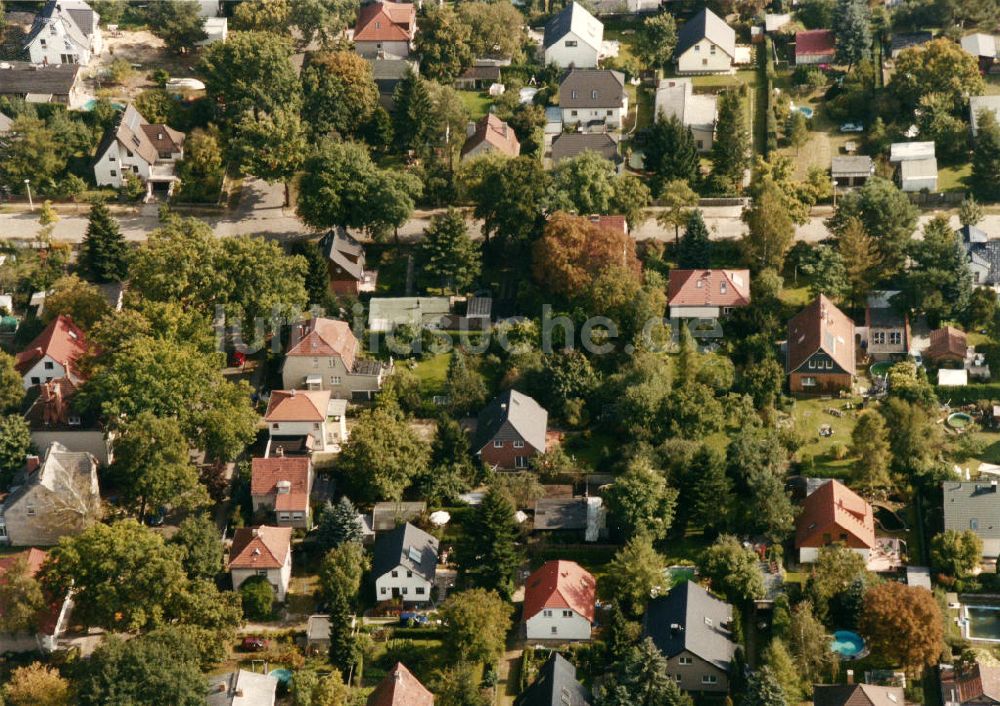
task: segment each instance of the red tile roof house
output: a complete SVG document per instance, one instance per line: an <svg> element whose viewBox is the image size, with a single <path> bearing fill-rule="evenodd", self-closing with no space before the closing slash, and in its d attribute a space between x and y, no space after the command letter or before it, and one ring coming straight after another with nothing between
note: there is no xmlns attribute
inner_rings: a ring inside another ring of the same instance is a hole
<svg viewBox="0 0 1000 706"><path fill-rule="evenodd" d="M851 389L855 374L855 329L853 321L843 313L824 295L818 295L814 301L789 321L786 349L786 372L789 377L789 390L795 394L828 394Z"/></svg>
<svg viewBox="0 0 1000 706"><path fill-rule="evenodd" d="M233 589L238 590L244 581L255 576L265 576L274 588L277 600L284 601L288 589L292 563L291 551L292 527L259 526L238 528L235 533L230 550L228 568L231 574Z"/></svg>
<svg viewBox="0 0 1000 706"><path fill-rule="evenodd" d="M72 607L71 597L68 593L64 600L56 601L42 608L36 618L36 631L32 633L24 632L20 633L0 632L0 652L25 652L36 651L51 652L55 650L57 641L66 629ZM20 559L26 562L27 573L31 576L36 576L47 556L47 552L36 548L30 548L25 551L0 557L0 584L7 582L6 575Z"/></svg>
<svg viewBox="0 0 1000 706"><path fill-rule="evenodd" d="M810 30L797 32L795 36L795 57L796 65L830 64L834 62L836 54L834 34L831 30Z"/></svg>
<svg viewBox="0 0 1000 706"><path fill-rule="evenodd" d="M416 7L413 3L375 2L360 8L353 36L356 51L365 58L404 59L409 56L416 27Z"/></svg>
<svg viewBox="0 0 1000 706"><path fill-rule="evenodd" d="M817 561L820 548L839 543L859 553L867 562L876 543L872 505L838 481L830 480L808 495L803 503L802 510L796 520L796 531L795 546L799 553L799 562L810 563Z"/></svg>
<svg viewBox="0 0 1000 706"><path fill-rule="evenodd" d="M48 324L45 328L24 350L17 354L15 363L17 371L22 375L25 391L32 386L55 379L67 377L75 384L82 381L83 377L79 367L79 361L88 351L84 332L68 316L60 315Z"/></svg>
<svg viewBox="0 0 1000 706"><path fill-rule="evenodd" d="M629 227L625 215L599 215L595 214L589 216L589 220L594 224L601 228L608 229L616 231L620 231L627 235L629 234Z"/></svg>
<svg viewBox="0 0 1000 706"><path fill-rule="evenodd" d="M593 576L573 561L552 560L547 562L529 576L526 582L523 610L527 639L589 640L595 617L596 582Z"/></svg>
<svg viewBox="0 0 1000 706"><path fill-rule="evenodd" d="M315 451L324 451L341 441L337 434L332 418L338 410L332 399L330 390L293 390L273 390L264 417L272 440L276 437L308 437L311 441L311 448ZM270 456L269 450L265 455Z"/></svg>
<svg viewBox="0 0 1000 706"><path fill-rule="evenodd" d="M366 702L366 706L433 706L434 697L402 663L397 663L395 667L388 673L369 696Z"/></svg>
<svg viewBox="0 0 1000 706"><path fill-rule="evenodd" d="M311 460L308 456L276 456L268 458L252 458L251 495L253 511L273 511L275 523L282 527L294 527L307 529L311 526L310 497L313 480L313 468Z"/></svg>
<svg viewBox="0 0 1000 706"><path fill-rule="evenodd" d="M967 337L965 332L950 326L946 326L930 332L929 339L930 343L928 348L921 354L926 358L937 363L947 362L964 364L968 353Z"/></svg>
<svg viewBox="0 0 1000 706"><path fill-rule="evenodd" d="M282 371L283 386L287 389L302 388L331 391L334 397L348 400L357 399L371 399L380 389L385 376L391 373L392 368L379 361L361 357L359 343L347 322L321 317L316 317L292 326Z"/></svg>
<svg viewBox="0 0 1000 706"><path fill-rule="evenodd" d="M494 153L514 158L520 155L520 144L512 128L494 114L490 113L482 118L475 124L475 128L468 136L462 149L461 156L462 160L470 159L481 155Z"/></svg>
<svg viewBox="0 0 1000 706"><path fill-rule="evenodd" d="M546 450L547 418L549 413L532 398L514 390L508 390L492 400L478 416L475 436L472 445L472 451L480 457L483 462L494 468L507 469L528 469L530 458Z"/></svg>
<svg viewBox="0 0 1000 706"><path fill-rule="evenodd" d="M709 269L689 270L670 270L668 277L668 294L669 316L671 320L696 319L708 326L696 324L697 329L716 328L718 320L728 314L735 308L749 306L751 298L749 270L713 270Z"/></svg>

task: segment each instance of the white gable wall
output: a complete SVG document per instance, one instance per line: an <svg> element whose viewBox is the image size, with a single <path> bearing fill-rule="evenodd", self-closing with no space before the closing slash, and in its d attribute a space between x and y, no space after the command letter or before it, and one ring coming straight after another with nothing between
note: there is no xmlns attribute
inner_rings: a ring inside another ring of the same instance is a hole
<svg viewBox="0 0 1000 706"><path fill-rule="evenodd" d="M590 640L591 636L591 624L585 617L570 609L551 608L553 609L544 609L526 621L526 634L528 639Z"/></svg>
<svg viewBox="0 0 1000 706"><path fill-rule="evenodd" d="M731 71L733 59L724 50L707 39L702 39L678 57L678 73L721 73Z"/></svg>
<svg viewBox="0 0 1000 706"><path fill-rule="evenodd" d="M376 578L375 585L376 601L383 601L392 600L394 588L398 597L407 602L425 602L430 601L432 583L428 581L416 573L411 571L400 565L394 569Z"/></svg>
<svg viewBox="0 0 1000 706"><path fill-rule="evenodd" d="M62 19L52 18L28 46L29 59L32 63L63 64L71 63L85 65L89 64L91 59L91 53L89 49L76 44L67 34Z"/></svg>
<svg viewBox="0 0 1000 706"><path fill-rule="evenodd" d="M599 49L592 46L576 33L570 31L551 46L546 49L544 57L546 65L554 64L562 68L573 66L579 68L597 68Z"/></svg>
<svg viewBox="0 0 1000 706"><path fill-rule="evenodd" d="M144 181L149 179L151 165L147 162L136 152L130 149L116 139L108 148L104 154L99 157L94 166L96 184L100 186L109 185L118 189L122 184L124 172L130 172Z"/></svg>
<svg viewBox="0 0 1000 706"><path fill-rule="evenodd" d="M24 374L23 379L23 383L25 391L33 385L42 383L59 378L66 377L66 371L64 366L54 360L51 356L46 355Z"/></svg>

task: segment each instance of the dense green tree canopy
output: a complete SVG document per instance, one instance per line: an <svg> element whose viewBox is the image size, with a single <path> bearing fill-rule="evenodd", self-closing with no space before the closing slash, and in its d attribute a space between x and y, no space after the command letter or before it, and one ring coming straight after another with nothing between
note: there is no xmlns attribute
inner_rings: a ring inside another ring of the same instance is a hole
<svg viewBox="0 0 1000 706"><path fill-rule="evenodd" d="M401 499L403 491L409 486L414 478L426 472L430 454L429 445L417 436L403 417L399 414L383 408L375 408L361 413L338 460L338 468L348 477L358 496L371 501Z"/></svg>
<svg viewBox="0 0 1000 706"><path fill-rule="evenodd" d="M309 53L301 76L304 96L303 117L311 127L313 135L318 136L334 133L344 137L357 136L361 127L370 119L378 105L379 97L372 70L372 65L353 51L335 51L329 52Z"/></svg>

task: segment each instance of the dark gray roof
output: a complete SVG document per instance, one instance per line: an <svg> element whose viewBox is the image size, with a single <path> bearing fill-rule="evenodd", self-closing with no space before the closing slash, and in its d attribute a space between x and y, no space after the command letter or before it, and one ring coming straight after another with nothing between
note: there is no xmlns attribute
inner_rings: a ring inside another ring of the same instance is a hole
<svg viewBox="0 0 1000 706"><path fill-rule="evenodd" d="M515 706L589 706L591 697L589 692L576 678L576 667L558 653L553 652L541 669L536 679L515 701Z"/></svg>
<svg viewBox="0 0 1000 706"><path fill-rule="evenodd" d="M466 317L483 317L488 318L491 316L492 304L492 297L472 297L467 301L466 312Z"/></svg>
<svg viewBox="0 0 1000 706"><path fill-rule="evenodd" d="M932 40L932 33L928 31L922 31L918 32L901 34L894 34L891 41L891 50L893 57L899 52L907 48L924 44Z"/></svg>
<svg viewBox="0 0 1000 706"><path fill-rule="evenodd" d="M603 26L583 6L576 2L571 2L558 14L549 20L544 29L543 47L547 49L559 41L568 33L572 31L594 48L599 50L601 41L599 36L595 39L587 28L596 21L601 27L603 34Z"/></svg>
<svg viewBox="0 0 1000 706"><path fill-rule="evenodd" d="M969 261L973 262L988 269L986 277L980 279L979 284L991 285L1000 282L1000 240L990 238L986 232L974 226L964 226L956 231L961 237Z"/></svg>
<svg viewBox="0 0 1000 706"><path fill-rule="evenodd" d="M942 484L943 496L944 528L959 531L972 529L983 539L1000 539L1000 488L989 481L981 482L957 482L947 481Z"/></svg>
<svg viewBox="0 0 1000 706"><path fill-rule="evenodd" d="M413 67L413 63L406 60L398 59L367 59L373 70L373 76L376 81L385 80L401 80Z"/></svg>
<svg viewBox="0 0 1000 706"><path fill-rule="evenodd" d="M10 68L0 69L0 95L25 95L30 93L68 96L76 82L82 66L73 64L64 64L43 66L24 62L7 62Z"/></svg>
<svg viewBox="0 0 1000 706"><path fill-rule="evenodd" d="M63 24L67 36L80 47L84 49L90 49L93 31L98 22L98 16L86 3L79 0L50 0L43 7L37 16L30 32L25 41L25 47L29 44L50 24L54 22Z"/></svg>
<svg viewBox="0 0 1000 706"><path fill-rule="evenodd" d="M649 604L644 620L644 634L652 638L658 648L668 659L685 650L724 670L728 670L733 657L735 646L727 628L732 616L732 609L730 605L712 596L701 586L691 581L686 581L676 586L665 596L654 599Z"/></svg>
<svg viewBox="0 0 1000 706"><path fill-rule="evenodd" d="M678 32L675 56L681 55L701 40L706 38L719 47L731 57L735 58L736 37L735 30L728 26L725 21L706 7L682 26Z"/></svg>
<svg viewBox="0 0 1000 706"><path fill-rule="evenodd" d="M339 227L329 231L320 241L321 250L327 258L357 280L362 280L364 276L365 253L361 243L348 234L345 229Z"/></svg>
<svg viewBox="0 0 1000 706"><path fill-rule="evenodd" d="M480 450L497 435L503 425L508 422L525 441L539 451L545 450L548 412L533 399L515 390L508 390L492 400L479 414L473 451Z"/></svg>
<svg viewBox="0 0 1000 706"><path fill-rule="evenodd" d="M983 230L973 225L968 225L960 227L956 232L961 236L964 243L983 243L988 242L989 238L988 234Z"/></svg>
<svg viewBox="0 0 1000 706"><path fill-rule="evenodd" d="M897 290L872 291L866 298L867 319L868 325L880 328L901 328L905 326L906 322L905 314L899 311L893 304L894 298L901 293Z"/></svg>
<svg viewBox="0 0 1000 706"><path fill-rule="evenodd" d="M429 581L433 581L435 576L438 552L438 542L436 538L411 524L406 523L387 533L383 534L377 538L374 549L373 576L377 578L401 565Z"/></svg>
<svg viewBox="0 0 1000 706"><path fill-rule="evenodd" d="M874 164L872 158L868 156L838 156L831 159L831 171L833 176L869 176L874 174Z"/></svg>
<svg viewBox="0 0 1000 706"><path fill-rule="evenodd" d="M623 74L617 71L596 69L571 69L560 84L559 103L561 108L613 108L621 106L625 93L625 79Z"/></svg>
<svg viewBox="0 0 1000 706"><path fill-rule="evenodd" d="M580 530L585 529L587 525L588 507L586 498L553 498L551 499L541 499L535 502L534 517L534 530Z"/></svg>
<svg viewBox="0 0 1000 706"><path fill-rule="evenodd" d="M616 164L620 163L620 158L618 150L618 143L614 136L607 133L561 133L553 139L551 151L552 160L555 164L564 159L575 157L586 151L593 151L608 160Z"/></svg>
<svg viewBox="0 0 1000 706"><path fill-rule="evenodd" d="M459 77L459 79L472 80L489 80L500 81L501 70L499 66L473 66L466 69Z"/></svg>

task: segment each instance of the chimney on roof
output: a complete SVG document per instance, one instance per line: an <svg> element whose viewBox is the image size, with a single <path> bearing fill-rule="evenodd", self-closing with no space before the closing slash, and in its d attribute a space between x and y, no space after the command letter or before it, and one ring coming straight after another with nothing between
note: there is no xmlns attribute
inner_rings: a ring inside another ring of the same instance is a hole
<svg viewBox="0 0 1000 706"><path fill-rule="evenodd" d="M32 473L38 468L40 464L40 460L39 456L35 455L28 455L26 458L26 468L28 473Z"/></svg>
<svg viewBox="0 0 1000 706"><path fill-rule="evenodd" d="M251 529L251 536L254 537L258 537L259 535L259 528L255 527Z"/></svg>
<svg viewBox="0 0 1000 706"><path fill-rule="evenodd" d="M849 668L846 672L846 680L848 685L854 685L854 670Z"/></svg>
<svg viewBox="0 0 1000 706"><path fill-rule="evenodd" d="M290 392L290 396L293 397L297 396L296 395L296 390L293 388Z"/></svg>

